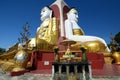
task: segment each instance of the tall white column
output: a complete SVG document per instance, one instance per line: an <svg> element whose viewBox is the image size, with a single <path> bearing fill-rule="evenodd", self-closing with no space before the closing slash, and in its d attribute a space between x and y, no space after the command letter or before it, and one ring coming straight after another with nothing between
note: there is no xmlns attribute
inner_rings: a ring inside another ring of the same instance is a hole
<svg viewBox="0 0 120 80"><path fill-rule="evenodd" d="M58 7L60 14L59 18L60 16L60 26L59 24L60 31L60 35L61 37L65 36L64 23L63 11L63 7L66 5L68 5L63 1L65 0L56 0L52 5L56 4Z"/></svg>

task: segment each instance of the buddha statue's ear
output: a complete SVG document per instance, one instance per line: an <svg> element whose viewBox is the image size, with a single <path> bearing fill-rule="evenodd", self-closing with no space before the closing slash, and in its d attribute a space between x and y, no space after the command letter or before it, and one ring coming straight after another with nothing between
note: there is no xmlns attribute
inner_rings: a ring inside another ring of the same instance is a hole
<svg viewBox="0 0 120 80"><path fill-rule="evenodd" d="M70 13L68 11L67 15L67 19L72 19L70 17Z"/></svg>
<svg viewBox="0 0 120 80"><path fill-rule="evenodd" d="M52 18L52 11L51 9L49 17Z"/></svg>
<svg viewBox="0 0 120 80"><path fill-rule="evenodd" d="M67 16L68 19L68 15L69 15L68 13L66 14Z"/></svg>

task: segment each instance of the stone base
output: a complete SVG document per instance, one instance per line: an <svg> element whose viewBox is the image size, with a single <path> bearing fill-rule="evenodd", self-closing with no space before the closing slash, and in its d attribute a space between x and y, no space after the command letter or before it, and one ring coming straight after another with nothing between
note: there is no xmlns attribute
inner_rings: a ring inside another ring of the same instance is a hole
<svg viewBox="0 0 120 80"><path fill-rule="evenodd" d="M29 70L23 70L21 71L12 71L10 72L10 76L18 76L22 75L27 72L29 72Z"/></svg>

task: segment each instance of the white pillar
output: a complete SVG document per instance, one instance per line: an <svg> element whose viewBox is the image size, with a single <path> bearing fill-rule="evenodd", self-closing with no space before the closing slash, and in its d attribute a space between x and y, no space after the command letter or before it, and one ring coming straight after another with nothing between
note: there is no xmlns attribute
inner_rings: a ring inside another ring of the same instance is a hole
<svg viewBox="0 0 120 80"><path fill-rule="evenodd" d="M85 71L85 65L83 65L82 68L83 80L86 80Z"/></svg>
<svg viewBox="0 0 120 80"><path fill-rule="evenodd" d="M88 66L89 70L89 77L90 79L88 80L92 80L92 75L91 64Z"/></svg>
<svg viewBox="0 0 120 80"><path fill-rule="evenodd" d="M60 14L59 18L60 16L60 22L59 29L61 34L59 35L62 37L66 36L65 35L64 22L63 12L63 8L66 4L67 5L64 1L65 0L56 0L51 6L55 4L57 5L59 9Z"/></svg>
<svg viewBox="0 0 120 80"><path fill-rule="evenodd" d="M52 79L54 79L55 69L54 70L54 65L52 65Z"/></svg>

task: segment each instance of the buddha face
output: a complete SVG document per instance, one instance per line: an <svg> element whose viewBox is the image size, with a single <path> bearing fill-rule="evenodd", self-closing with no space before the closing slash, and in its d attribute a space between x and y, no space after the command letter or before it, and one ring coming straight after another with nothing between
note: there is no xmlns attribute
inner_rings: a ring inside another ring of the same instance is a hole
<svg viewBox="0 0 120 80"><path fill-rule="evenodd" d="M43 20L47 19L51 18L52 13L52 9L51 11L48 7L44 7L41 11L41 15L40 13L41 17L41 21L45 21Z"/></svg>
<svg viewBox="0 0 120 80"><path fill-rule="evenodd" d="M68 12L67 16L68 14L68 19L74 21L78 22L78 13L76 9L72 9Z"/></svg>

